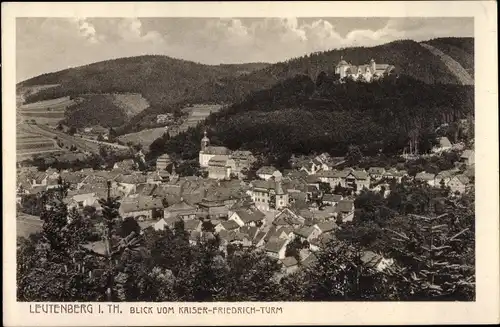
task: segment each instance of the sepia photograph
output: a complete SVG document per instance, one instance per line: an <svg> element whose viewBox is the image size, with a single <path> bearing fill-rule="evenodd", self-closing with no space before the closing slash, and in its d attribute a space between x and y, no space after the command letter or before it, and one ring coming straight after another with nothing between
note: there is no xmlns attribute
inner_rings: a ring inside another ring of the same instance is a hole
<svg viewBox="0 0 500 327"><path fill-rule="evenodd" d="M344 16L324 15L201 17L121 16L15 17L15 190L16 253L11 266L15 273L15 301L30 303L30 313L84 313L102 310L75 303L135 302L150 303L268 303L256 309L244 308L237 314L283 314L282 302L471 302L477 301L476 230L476 160L476 135L478 57L474 17L440 17ZM221 307L209 307L208 314L228 313ZM141 307L130 313L153 313L153 307ZM176 313L193 314L189 306Z"/></svg>

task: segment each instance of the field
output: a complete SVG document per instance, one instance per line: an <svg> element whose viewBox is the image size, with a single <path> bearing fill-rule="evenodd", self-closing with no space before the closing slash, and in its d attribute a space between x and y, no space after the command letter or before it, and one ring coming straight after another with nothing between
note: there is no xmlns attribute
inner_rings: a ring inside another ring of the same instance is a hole
<svg viewBox="0 0 500 327"><path fill-rule="evenodd" d="M65 111L67 107L71 106L76 103L68 97L63 97L55 99L42 101L33 103L20 105L17 110L17 120L20 121L36 122L38 124L56 126L59 122L65 118Z"/></svg>
<svg viewBox="0 0 500 327"><path fill-rule="evenodd" d="M188 107L183 108L182 110L184 113L188 113L188 117L184 123L180 126L179 130L182 131L186 130L190 127L194 127L204 120L212 113L219 111L222 107L222 105L213 105L199 104L195 104L195 105Z"/></svg>
<svg viewBox="0 0 500 327"><path fill-rule="evenodd" d="M60 148L57 145L56 141L47 136L42 135L33 130L29 125L25 124L18 124L16 134L16 152L18 161L28 159L37 154L54 154L62 152Z"/></svg>
<svg viewBox="0 0 500 327"><path fill-rule="evenodd" d="M133 93L125 93L123 94L113 94L113 101L115 105L123 109L127 116L131 117L139 113L150 106L148 102L145 98L143 98L141 94Z"/></svg>
<svg viewBox="0 0 500 327"><path fill-rule="evenodd" d="M129 142L141 144L144 148L148 148L151 143L158 138L162 136L165 132L165 127L158 127L160 128L147 129L134 133L126 134L118 137L119 140L125 143Z"/></svg>

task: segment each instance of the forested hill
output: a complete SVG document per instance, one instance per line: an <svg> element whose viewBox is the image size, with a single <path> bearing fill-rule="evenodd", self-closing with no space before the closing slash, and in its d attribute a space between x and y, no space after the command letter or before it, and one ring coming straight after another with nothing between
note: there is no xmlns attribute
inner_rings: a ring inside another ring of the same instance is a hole
<svg viewBox="0 0 500 327"><path fill-rule="evenodd" d="M268 88L276 83L299 74L307 74L314 80L320 72L333 73L336 65L342 56L355 65L367 63L372 57L378 63L394 64L398 72L428 84L457 84L458 80L440 58L416 42L405 39L374 47L360 47L318 52L275 64L256 63L237 65L221 65L211 66L163 56L143 56L110 60L39 76L20 83L17 87L38 85L59 84L58 86L42 90L35 94L26 98L26 102L31 102L71 95L75 96L92 93L139 93L149 102L150 107L142 112L121 130L125 133L141 127L141 121L151 120L151 117L159 113L170 112L185 103L235 103L241 101L252 92ZM468 39L449 38L430 41L431 44L452 57L458 62L465 63L465 68L470 70L473 57L473 50Z"/></svg>
<svg viewBox="0 0 500 327"><path fill-rule="evenodd" d="M431 146L430 141L435 138L432 130L442 119L444 113L459 119L473 113L474 103L474 91L472 86L441 84L430 85L404 75L372 83L355 83L337 84L331 75L322 72L314 82L308 75L300 75L277 84L270 89L255 92L245 100L209 117L204 125L168 139L160 138L151 145L151 158L164 153L180 153L184 159L192 159L197 157L203 130L208 129L212 143L226 146L232 149L245 149L268 156L270 161L279 164L285 162L291 154L309 154L313 152L329 152L333 155L344 155L349 145L358 145L366 155L374 155L381 151L387 154L399 153L407 144L409 132L416 129L420 132L421 151L429 150Z"/></svg>

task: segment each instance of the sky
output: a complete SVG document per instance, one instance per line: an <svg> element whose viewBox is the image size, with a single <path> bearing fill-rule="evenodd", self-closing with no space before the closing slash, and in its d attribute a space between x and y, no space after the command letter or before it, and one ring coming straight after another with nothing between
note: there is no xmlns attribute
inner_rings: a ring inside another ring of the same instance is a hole
<svg viewBox="0 0 500 327"><path fill-rule="evenodd" d="M148 54L158 54L208 64L256 62L266 62L273 63L304 55L312 52L354 46L373 46L401 39L411 39L417 41L423 41L438 37L474 37L474 18L331 18L128 18L83 18L16 18L16 65L18 82L34 76L104 60Z"/></svg>

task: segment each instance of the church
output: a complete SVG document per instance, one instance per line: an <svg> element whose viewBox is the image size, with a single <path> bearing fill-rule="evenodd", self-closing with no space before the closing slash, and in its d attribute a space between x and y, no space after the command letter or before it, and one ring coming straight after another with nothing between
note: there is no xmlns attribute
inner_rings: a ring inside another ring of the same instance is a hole
<svg viewBox="0 0 500 327"><path fill-rule="evenodd" d="M367 64L356 66L351 64L346 61L341 56L341 61L337 65L335 69L335 73L340 76L340 79L349 78L356 81L359 80L363 80L367 82L371 82L375 80L379 79L392 74L395 70L395 66L388 64L377 64L374 59L371 59L369 63Z"/></svg>
<svg viewBox="0 0 500 327"><path fill-rule="evenodd" d="M214 179L229 179L233 176L240 178L240 179L244 177L243 171L250 168L255 159L250 151L235 151L233 152L229 149L223 146L214 146L210 145L210 141L207 136L207 132L205 130L204 135L201 141L201 148L199 154L199 164L201 169L207 169L209 178Z"/></svg>

